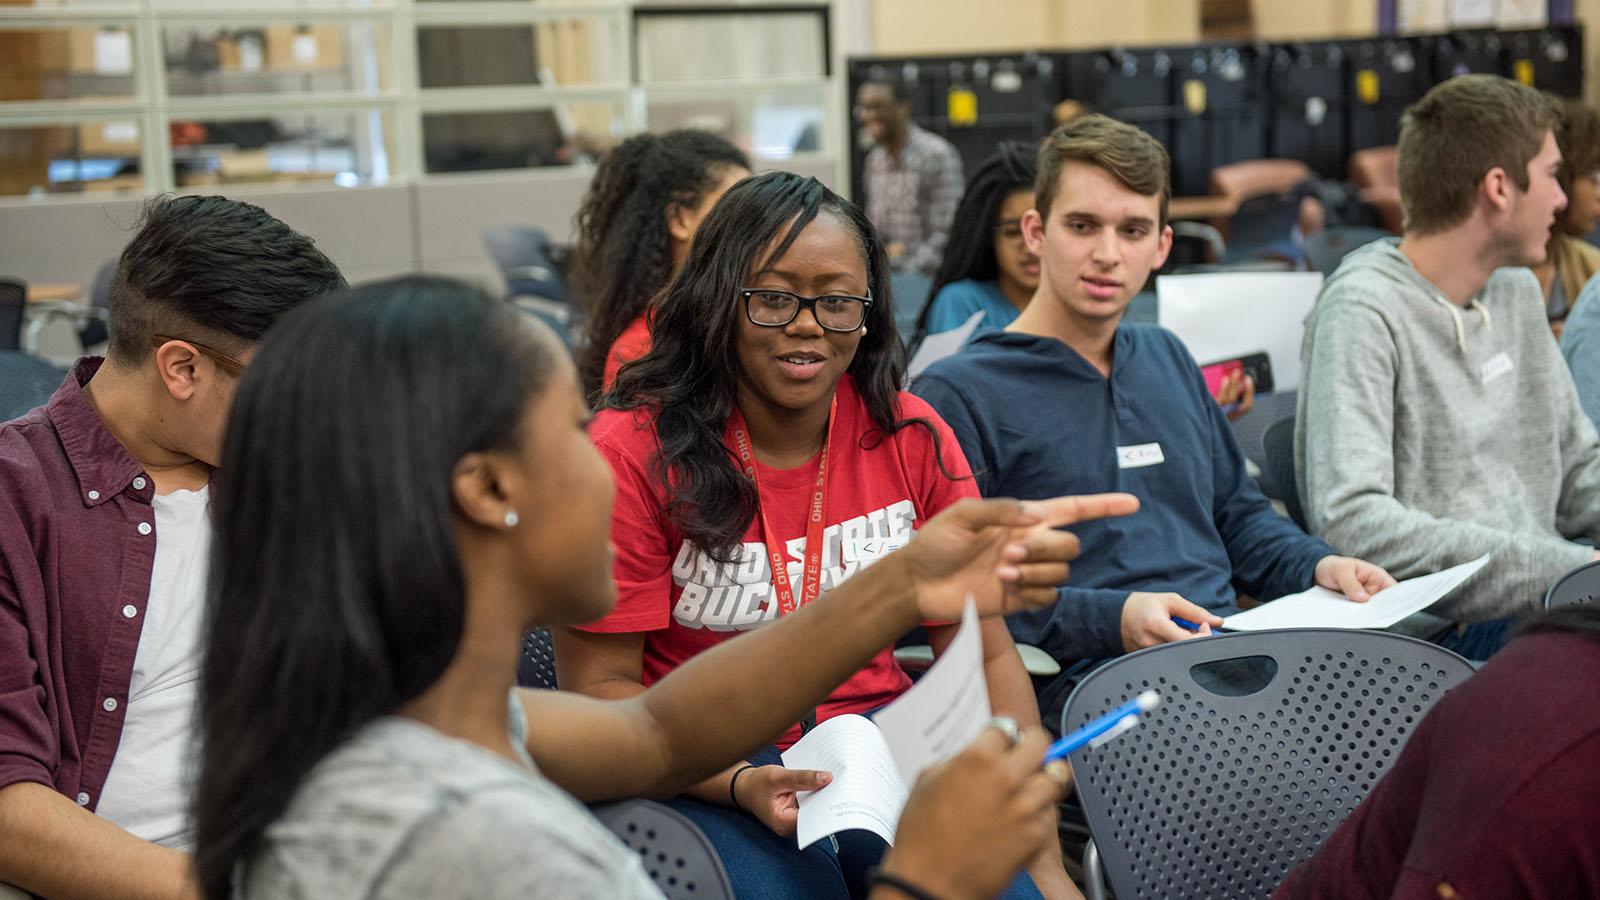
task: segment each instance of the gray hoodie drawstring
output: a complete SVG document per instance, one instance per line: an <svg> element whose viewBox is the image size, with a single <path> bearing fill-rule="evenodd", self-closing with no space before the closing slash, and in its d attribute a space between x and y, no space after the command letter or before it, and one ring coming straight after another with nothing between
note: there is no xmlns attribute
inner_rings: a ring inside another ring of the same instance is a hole
<svg viewBox="0 0 1600 900"><path fill-rule="evenodd" d="M1437 294L1432 294L1435 300L1449 310L1452 317L1459 350L1465 354L1466 350L1464 328L1458 306L1447 299Z"/></svg>
<svg viewBox="0 0 1600 900"><path fill-rule="evenodd" d="M1432 294L1433 298L1448 309L1452 316L1458 347L1461 352L1466 353L1464 327L1459 306L1437 294ZM1474 303L1472 308L1478 311L1487 330L1491 333L1493 329L1491 317L1485 305L1481 303Z"/></svg>

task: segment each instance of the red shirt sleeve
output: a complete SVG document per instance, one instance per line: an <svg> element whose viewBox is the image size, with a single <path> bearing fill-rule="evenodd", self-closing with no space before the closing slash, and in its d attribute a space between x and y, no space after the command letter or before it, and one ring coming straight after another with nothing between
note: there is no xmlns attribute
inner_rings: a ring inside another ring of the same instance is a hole
<svg viewBox="0 0 1600 900"><path fill-rule="evenodd" d="M653 344L647 316L639 316L624 329L608 349L604 370L602 387L608 390L612 385L622 365L640 358L650 351Z"/></svg>
<svg viewBox="0 0 1600 900"><path fill-rule="evenodd" d="M613 470L616 486L611 525L611 538L615 552L614 575L617 585L618 600L612 612L597 621L581 626L581 630L608 633L629 633L664 629L670 623L672 550L662 491L648 470L656 452L654 430L646 416L604 410L591 427L592 439Z"/></svg>

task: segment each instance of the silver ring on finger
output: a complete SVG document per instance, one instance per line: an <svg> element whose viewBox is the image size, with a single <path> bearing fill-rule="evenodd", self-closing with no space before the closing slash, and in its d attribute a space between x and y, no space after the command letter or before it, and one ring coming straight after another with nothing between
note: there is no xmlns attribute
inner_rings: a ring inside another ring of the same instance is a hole
<svg viewBox="0 0 1600 900"><path fill-rule="evenodd" d="M996 729L1006 736L1011 747L1017 746L1022 740L1021 730L1016 720L1008 716L995 716L989 721L988 726Z"/></svg>

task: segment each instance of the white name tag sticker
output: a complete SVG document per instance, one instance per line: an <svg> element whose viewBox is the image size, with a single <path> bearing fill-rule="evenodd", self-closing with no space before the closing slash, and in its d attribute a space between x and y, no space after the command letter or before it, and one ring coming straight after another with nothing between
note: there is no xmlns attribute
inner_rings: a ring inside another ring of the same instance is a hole
<svg viewBox="0 0 1600 900"><path fill-rule="evenodd" d="M842 542L841 553L845 561L871 562L877 560L905 546L911 540L911 534L899 537L887 538L847 539Z"/></svg>
<svg viewBox="0 0 1600 900"><path fill-rule="evenodd" d="M1118 463L1120 469L1126 469L1146 467L1160 464L1164 462L1164 455L1160 444L1152 442L1146 444L1123 446L1117 448Z"/></svg>
<svg viewBox="0 0 1600 900"><path fill-rule="evenodd" d="M1492 357L1481 366L1481 383L1486 385L1512 372L1514 365L1509 355L1505 352L1501 352Z"/></svg>

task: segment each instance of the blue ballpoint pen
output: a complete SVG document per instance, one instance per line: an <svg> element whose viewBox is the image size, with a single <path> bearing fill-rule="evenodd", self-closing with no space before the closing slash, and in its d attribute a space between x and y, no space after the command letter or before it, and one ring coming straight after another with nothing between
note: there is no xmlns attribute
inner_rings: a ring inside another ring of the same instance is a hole
<svg viewBox="0 0 1600 900"><path fill-rule="evenodd" d="M1063 758L1086 746L1097 747L1137 726L1140 714L1154 708L1161 701L1158 692L1148 689L1131 700L1057 740L1048 748L1044 759L1046 763Z"/></svg>
<svg viewBox="0 0 1600 900"><path fill-rule="evenodd" d="M1177 616L1170 616L1171 620L1180 627L1191 632L1197 633L1201 627L1199 623Z"/></svg>

